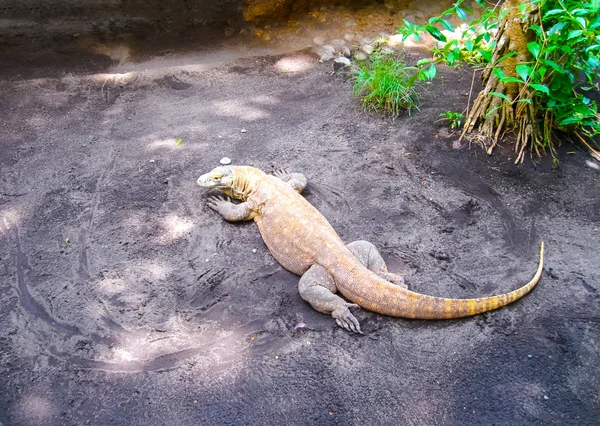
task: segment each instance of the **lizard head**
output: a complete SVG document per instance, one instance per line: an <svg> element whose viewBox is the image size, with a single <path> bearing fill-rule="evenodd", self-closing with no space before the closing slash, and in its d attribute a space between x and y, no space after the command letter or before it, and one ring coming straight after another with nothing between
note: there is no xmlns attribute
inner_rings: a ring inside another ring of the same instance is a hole
<svg viewBox="0 0 600 426"><path fill-rule="evenodd" d="M223 191L232 189L234 184L233 171L232 167L224 166L220 166L207 173L199 177L197 181L198 185L205 188L209 188L221 190Z"/></svg>
<svg viewBox="0 0 600 426"><path fill-rule="evenodd" d="M227 196L241 200L246 200L248 196L257 186L262 178L267 175L263 172L255 167L241 166L220 166L207 173L199 177L197 181L198 185L205 188L216 189L224 192Z"/></svg>

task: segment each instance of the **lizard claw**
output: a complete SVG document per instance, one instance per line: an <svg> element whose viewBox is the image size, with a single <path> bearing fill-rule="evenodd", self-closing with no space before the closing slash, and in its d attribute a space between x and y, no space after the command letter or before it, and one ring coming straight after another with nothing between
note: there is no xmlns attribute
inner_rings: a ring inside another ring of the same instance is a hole
<svg viewBox="0 0 600 426"><path fill-rule="evenodd" d="M360 308L358 305L349 303L344 306L333 311L332 316L336 321L337 325L349 331L354 332L360 334L364 334L360 328L360 325L358 321L350 311L349 308Z"/></svg>
<svg viewBox="0 0 600 426"><path fill-rule="evenodd" d="M280 178L281 178L289 173L284 169L280 169L274 172L273 171L273 176Z"/></svg>
<svg viewBox="0 0 600 426"><path fill-rule="evenodd" d="M218 210L220 205L231 203L231 199L229 197L221 196L211 196L209 197L208 198L208 205L211 209L219 211Z"/></svg>

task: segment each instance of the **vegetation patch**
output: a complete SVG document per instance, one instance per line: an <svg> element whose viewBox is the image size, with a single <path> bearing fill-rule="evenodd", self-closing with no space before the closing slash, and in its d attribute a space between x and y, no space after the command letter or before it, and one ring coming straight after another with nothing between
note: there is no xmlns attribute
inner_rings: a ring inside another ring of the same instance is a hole
<svg viewBox="0 0 600 426"><path fill-rule="evenodd" d="M356 61L351 70L353 81L353 94L359 98L362 108L366 111L374 111L388 114L395 118L403 111L410 113L414 110L418 110L419 104L419 97L417 91L419 84L416 67L407 66L402 57L375 53L364 61Z"/></svg>

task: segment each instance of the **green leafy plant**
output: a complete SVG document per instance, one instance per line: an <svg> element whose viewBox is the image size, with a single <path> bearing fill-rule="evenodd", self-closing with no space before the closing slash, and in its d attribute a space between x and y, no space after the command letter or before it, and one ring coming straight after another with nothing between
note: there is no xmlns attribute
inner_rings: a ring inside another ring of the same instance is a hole
<svg viewBox="0 0 600 426"><path fill-rule="evenodd" d="M353 66L351 73L353 80L353 94L358 97L364 110L371 111L384 112L396 117L403 111L410 113L419 106L419 97L417 91L418 83L417 68L406 65L402 58L385 55L374 54L367 60L358 62Z"/></svg>
<svg viewBox="0 0 600 426"><path fill-rule="evenodd" d="M440 116L443 119L448 121L451 129L460 128L462 121L464 117L463 113L458 112L449 110L446 110L446 111L440 114Z"/></svg>
<svg viewBox="0 0 600 426"><path fill-rule="evenodd" d="M434 78L436 64L443 63L451 66L463 62L482 65L482 80L485 85L468 111L462 136L476 129L491 139L488 154L508 130L516 135L515 149L517 154L515 162L522 162L527 148L539 156L548 150L554 155L553 131L557 130L575 136L595 153L588 140L600 134L600 117L597 104L590 96L590 92L599 92L600 44L600 0L506 0L503 8L488 7L483 0L475 0L483 8L480 19L463 23L458 31L449 20L452 15L464 20L472 11L462 5L463 0L458 0L453 6L438 16L433 17L424 25L416 25L406 21L398 31L405 38L426 32L443 44L433 49L432 58L425 58L417 62L418 76L421 80ZM451 31L454 37L449 39Z"/></svg>

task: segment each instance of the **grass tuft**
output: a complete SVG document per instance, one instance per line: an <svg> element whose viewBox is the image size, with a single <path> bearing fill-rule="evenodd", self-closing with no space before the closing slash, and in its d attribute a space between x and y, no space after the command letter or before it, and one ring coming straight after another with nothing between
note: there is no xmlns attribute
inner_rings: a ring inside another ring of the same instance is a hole
<svg viewBox="0 0 600 426"><path fill-rule="evenodd" d="M419 102L418 92L416 92L417 80L416 68L407 66L401 58L375 54L365 61L360 61L355 64L352 70L353 82L353 95L359 97L362 108L366 111L380 112L389 114L395 118L404 110L410 114L414 109L418 110Z"/></svg>

